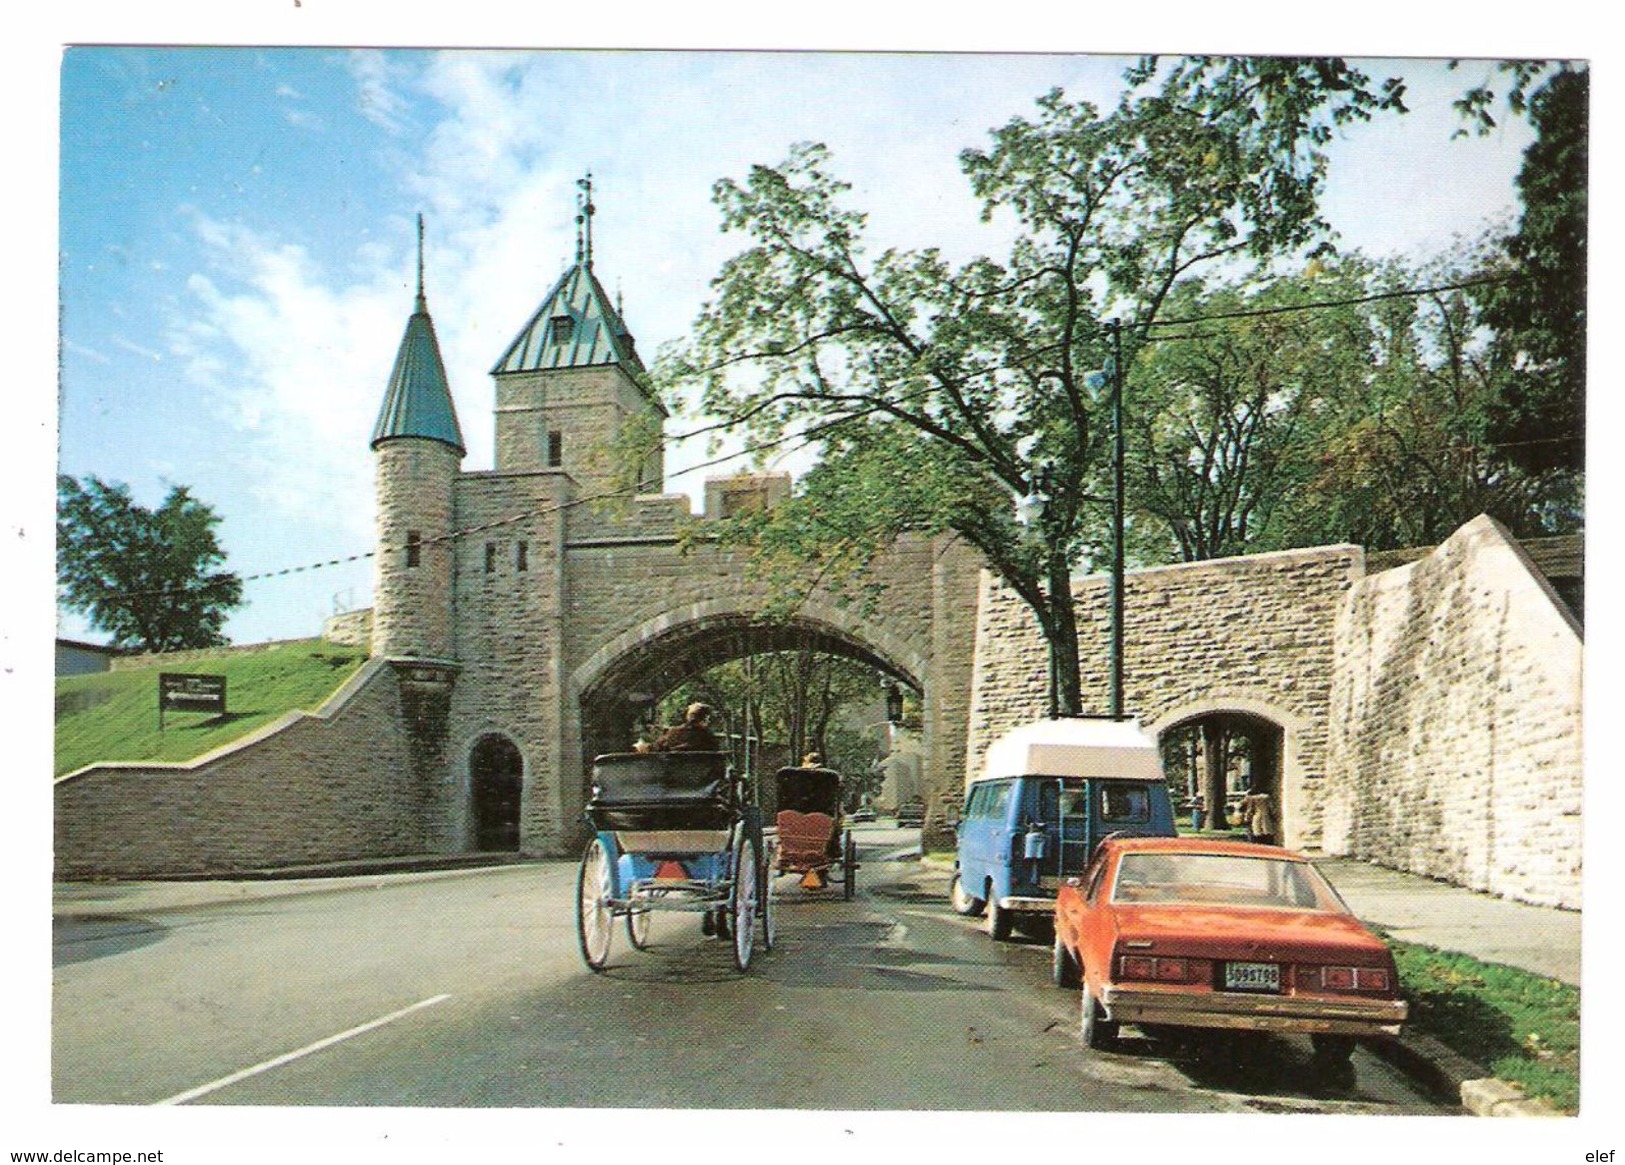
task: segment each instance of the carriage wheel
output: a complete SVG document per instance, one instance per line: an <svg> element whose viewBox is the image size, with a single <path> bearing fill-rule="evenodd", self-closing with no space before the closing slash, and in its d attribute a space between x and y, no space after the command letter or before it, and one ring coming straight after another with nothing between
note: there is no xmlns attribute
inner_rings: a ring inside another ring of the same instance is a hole
<svg viewBox="0 0 1625 1165"><path fill-rule="evenodd" d="M628 937L633 947L638 950L646 950L649 945L649 937L652 921L650 908L646 906L640 908L635 907L626 915L626 926Z"/></svg>
<svg viewBox="0 0 1625 1165"><path fill-rule="evenodd" d="M844 883L843 889L844 899L849 901L853 899L855 895L857 862L856 861L856 846L851 832L847 831L844 838L843 851Z"/></svg>
<svg viewBox="0 0 1625 1165"><path fill-rule="evenodd" d="M741 836L734 849L732 902L731 907L731 928L736 966L741 971L747 970L753 953L758 889L760 882L759 860L755 842L741 829Z"/></svg>
<svg viewBox="0 0 1625 1165"><path fill-rule="evenodd" d="M601 841L596 839L589 844L582 860L578 877L577 908L578 935L581 953L586 964L593 971L601 971L609 956L612 934L613 910L608 901L612 887L609 857Z"/></svg>
<svg viewBox="0 0 1625 1165"><path fill-rule="evenodd" d="M776 882L774 864L776 860L775 847L770 843L762 864L762 888L760 898L760 911L763 927L763 951L772 951L777 941Z"/></svg>

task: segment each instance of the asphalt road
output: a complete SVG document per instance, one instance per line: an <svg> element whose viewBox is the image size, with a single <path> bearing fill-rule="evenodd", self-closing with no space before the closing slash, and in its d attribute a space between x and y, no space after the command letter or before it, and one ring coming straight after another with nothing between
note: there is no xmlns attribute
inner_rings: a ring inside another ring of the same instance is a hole
<svg viewBox="0 0 1625 1165"><path fill-rule="evenodd" d="M633 951L620 926L606 972L588 973L576 952L573 863L555 862L469 872L349 879L321 892L237 900L148 915L63 919L56 928L52 1094L56 1103L484 1107L556 1107L1205 1112L1449 1113L1385 1063L1360 1051L1350 1077L1329 1081L1310 1070L1306 1040L1267 1038L1241 1068L1221 1057L1127 1038L1119 1054L1083 1053L1076 1040L1078 996L1050 985L1048 942L996 943L946 908L944 874L898 856L916 835L868 825L858 830L864 863L855 902L780 880L780 945L741 976L724 944L703 938L693 915L656 916L651 950Z"/></svg>

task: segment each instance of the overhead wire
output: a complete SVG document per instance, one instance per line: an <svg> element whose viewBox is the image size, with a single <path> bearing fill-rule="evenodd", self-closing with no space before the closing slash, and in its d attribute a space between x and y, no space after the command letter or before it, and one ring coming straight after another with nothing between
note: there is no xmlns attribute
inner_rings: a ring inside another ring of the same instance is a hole
<svg viewBox="0 0 1625 1165"><path fill-rule="evenodd" d="M1518 281L1524 276L1508 274L1419 287L1394 288L1356 296L1139 322L1130 320L1124 326L1142 330L1246 319L1418 297ZM423 540L419 545L427 546L453 541L596 502L639 496L646 482L586 495ZM822 433L884 409L879 404L665 474L668 480L763 452L804 437L795 452L812 444ZM240 582L257 582L376 558L374 550L308 564L240 576ZM734 416L672 436L661 436L661 451L698 436L735 429L748 419ZM1196 332L1170 336L1144 335L1146 344L1218 337L1216 332ZM1571 438L1556 437L1490 444L1482 448L1492 449L1565 442ZM991 363L973 371L980 374L1008 371L1033 371L1023 364ZM910 402L930 394L931 388L898 397L892 404ZM1046 346L1026 354L1029 358L1040 356L1057 346ZM1109 327L1097 327L1095 336L1109 335Z"/></svg>

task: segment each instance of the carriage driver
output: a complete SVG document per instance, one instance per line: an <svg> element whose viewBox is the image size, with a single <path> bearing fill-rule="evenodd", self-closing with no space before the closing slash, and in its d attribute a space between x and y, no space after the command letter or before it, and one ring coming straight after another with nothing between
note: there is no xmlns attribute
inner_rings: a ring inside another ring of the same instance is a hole
<svg viewBox="0 0 1625 1165"><path fill-rule="evenodd" d="M693 703L686 709L683 722L667 728L653 744L654 751L721 751L723 746L708 724L713 710L705 703Z"/></svg>

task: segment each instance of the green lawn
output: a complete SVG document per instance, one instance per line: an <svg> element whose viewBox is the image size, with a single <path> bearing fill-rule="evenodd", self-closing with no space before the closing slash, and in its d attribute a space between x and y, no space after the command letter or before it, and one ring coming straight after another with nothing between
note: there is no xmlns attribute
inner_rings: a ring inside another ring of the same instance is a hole
<svg viewBox="0 0 1625 1165"><path fill-rule="evenodd" d="M55 776L101 761L185 761L232 741L295 709L314 710L365 662L365 651L312 639L249 652L223 653L218 658L62 678L56 681ZM227 714L165 712L163 733L159 733L157 679L160 671L224 675L227 680Z"/></svg>
<svg viewBox="0 0 1625 1165"><path fill-rule="evenodd" d="M1404 992L1411 1004L1409 1029L1432 1037L1464 1057L1490 1069L1496 1077L1523 1085L1529 1097L1544 1097L1563 1112L1578 1111L1580 989L1536 974L1420 945L1391 941Z"/></svg>

